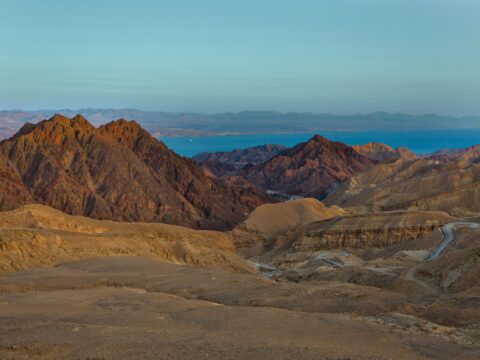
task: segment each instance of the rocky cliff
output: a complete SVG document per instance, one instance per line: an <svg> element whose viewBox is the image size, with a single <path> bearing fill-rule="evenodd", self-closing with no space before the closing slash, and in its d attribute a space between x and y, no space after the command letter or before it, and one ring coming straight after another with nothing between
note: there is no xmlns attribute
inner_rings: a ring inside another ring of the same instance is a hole
<svg viewBox="0 0 480 360"><path fill-rule="evenodd" d="M322 221L312 222L304 226L301 234L291 247L296 251L307 251L312 252L326 249L347 248L389 247L424 237L446 223L453 221L455 219L442 212L412 211L407 212L401 211L394 212L372 213L339 217Z"/></svg>

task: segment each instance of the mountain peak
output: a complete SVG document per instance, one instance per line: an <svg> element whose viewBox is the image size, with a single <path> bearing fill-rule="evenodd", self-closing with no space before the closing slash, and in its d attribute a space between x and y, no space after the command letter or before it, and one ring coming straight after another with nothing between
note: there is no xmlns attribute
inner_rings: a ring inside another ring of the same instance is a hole
<svg viewBox="0 0 480 360"><path fill-rule="evenodd" d="M308 141L323 142L330 142L332 141L318 134L316 134Z"/></svg>
<svg viewBox="0 0 480 360"><path fill-rule="evenodd" d="M10 138L3 141L4 142L16 140L24 136L30 136L30 143L35 143L39 144L44 141L56 143L61 143L66 139L76 135L89 133L97 129L82 116L77 115L71 119L61 114L56 114L48 119L39 122L35 124L30 123L26 123L21 127L19 131Z"/></svg>
<svg viewBox="0 0 480 360"><path fill-rule="evenodd" d="M47 121L58 123L61 123L66 124L70 123L71 120L67 117L61 114L58 114L58 113L54 115Z"/></svg>
<svg viewBox="0 0 480 360"><path fill-rule="evenodd" d="M32 123L26 122L14 136L18 136L26 134L30 132L35 129L36 125Z"/></svg>
<svg viewBox="0 0 480 360"><path fill-rule="evenodd" d="M125 131L136 131L134 132L144 131L140 124L138 123L134 120L126 120L122 118L110 122L101 126L100 128L103 128L107 130L111 131L115 129Z"/></svg>
<svg viewBox="0 0 480 360"><path fill-rule="evenodd" d="M100 132L105 135L109 136L118 142L126 144L131 147L141 138L156 140L135 121L133 120L118 119L118 120L113 121L99 127Z"/></svg>
<svg viewBox="0 0 480 360"><path fill-rule="evenodd" d="M71 119L71 123L80 127L87 129L87 128L92 129L95 127L86 119L82 116L83 115L78 114Z"/></svg>
<svg viewBox="0 0 480 360"><path fill-rule="evenodd" d="M334 142L317 134L309 140L283 152L266 162L244 170L244 176L255 185L268 189L284 192L289 194L322 198L341 182L354 175L373 167L377 162L358 153L351 147L341 142Z"/></svg>
<svg viewBox="0 0 480 360"><path fill-rule="evenodd" d="M78 114L71 118L69 118L61 114L56 114L49 119L40 122L33 126L35 128L43 131L47 131L51 129L59 129L59 127L67 131L71 129L87 131L91 131L96 128L88 121L82 115Z"/></svg>

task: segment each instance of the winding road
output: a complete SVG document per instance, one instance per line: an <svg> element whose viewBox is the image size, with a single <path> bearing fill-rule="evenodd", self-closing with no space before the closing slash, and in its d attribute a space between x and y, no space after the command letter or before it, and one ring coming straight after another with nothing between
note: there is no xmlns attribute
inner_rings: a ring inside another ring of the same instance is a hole
<svg viewBox="0 0 480 360"><path fill-rule="evenodd" d="M448 223L442 226L441 230L444 236L444 238L437 246L424 260L426 261L430 261L434 260L440 256L445 250L455 239L454 232L454 228L460 226L467 226L470 228L480 228L480 224L471 222L451 222L453 223Z"/></svg>
<svg viewBox="0 0 480 360"><path fill-rule="evenodd" d="M460 222L455 222L444 224L441 228L444 238L435 248L429 255L424 258L424 261L432 261L439 257L447 248L450 245L455 241L454 229L459 226L466 226L470 228L480 228L480 223L458 221ZM426 289L434 293L438 293L438 289L433 286L427 282L420 279L416 276L416 271L422 264L412 267L405 275L406 279L417 283Z"/></svg>
<svg viewBox="0 0 480 360"><path fill-rule="evenodd" d="M480 228L480 223L460 221L444 224L441 228L444 237L428 255L422 260L425 261L409 269L407 273L403 276L408 280L416 282L427 290L434 292L439 292L436 288L427 282L417 278L416 273L417 269L425 262L433 261L443 254L446 249L455 241L455 234L454 232L455 228L465 226L473 229L476 228ZM262 272L264 277L272 279L283 271L272 265L258 262L253 262L258 270ZM319 260L335 268L343 268L344 264L333 259L327 258L323 255L316 254L312 256L315 260ZM380 271L386 275L393 275L384 271ZM376 271L379 269L369 268L369 270Z"/></svg>

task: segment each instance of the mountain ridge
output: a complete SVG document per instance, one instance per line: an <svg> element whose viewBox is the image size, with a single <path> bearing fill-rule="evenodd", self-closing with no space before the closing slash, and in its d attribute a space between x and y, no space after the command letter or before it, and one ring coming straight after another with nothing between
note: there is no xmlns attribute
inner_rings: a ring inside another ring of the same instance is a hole
<svg viewBox="0 0 480 360"><path fill-rule="evenodd" d="M48 205L71 214L89 216L94 218L130 221L154 221L185 225L200 228L227 229L237 224L256 206L269 200L262 192L253 188L247 189L219 182L209 176L192 161L176 154L160 141L154 138L136 122L120 120L96 128L81 115L70 118L60 115L56 115L35 125L27 124L14 136L0 142L0 166L6 172L12 173L13 178L0 179L0 186L8 190L0 199L1 209L7 210L33 201ZM8 171L13 167L16 171Z"/></svg>
<svg viewBox="0 0 480 360"><path fill-rule="evenodd" d="M364 171L374 166L377 162L359 153L351 147L341 142L335 142L317 134L309 140L286 150L273 157L265 163L248 165L241 170L240 174L254 184L264 189L279 191L288 194L319 198L325 197L336 185L344 181L353 175Z"/></svg>
<svg viewBox="0 0 480 360"><path fill-rule="evenodd" d="M87 118L97 126L120 118L135 119L147 130L152 134L166 136L197 136L231 134L297 133L302 132L318 132L327 130L344 131L387 130L424 130L480 128L480 116L466 116L458 117L433 114L412 115L408 114L380 112L343 115L324 113L299 112L251 111L214 113L149 111L144 111L136 109L112 109L87 108L75 110L68 109L54 110L36 110L32 111L14 110L0 110L0 138L11 135L12 131L16 131L26 122L35 122L51 117L56 113L61 113L69 118L79 114Z"/></svg>

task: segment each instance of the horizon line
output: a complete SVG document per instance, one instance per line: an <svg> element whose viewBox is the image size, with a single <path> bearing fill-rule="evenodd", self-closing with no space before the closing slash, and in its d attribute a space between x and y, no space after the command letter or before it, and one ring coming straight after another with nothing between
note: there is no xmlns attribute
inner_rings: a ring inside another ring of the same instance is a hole
<svg viewBox="0 0 480 360"><path fill-rule="evenodd" d="M228 111L209 112L193 111L176 111L154 110L149 110L138 108L93 107L71 108L50 108L26 110L21 108L5 109L0 109L0 112L17 112L17 111L29 113L40 112L63 112L61 111L77 112L89 110L106 111L134 111L160 113L171 114L185 114L208 115L233 114L250 113L272 113L284 115L292 114L326 116L361 116L377 114L396 115L404 115L416 117L429 116L435 116L458 119L467 118L480 118L480 115L449 115L433 112L412 113L406 112L392 112L381 110L366 112L355 112L343 114L339 113L325 112L299 111L288 111L266 110L252 110Z"/></svg>

